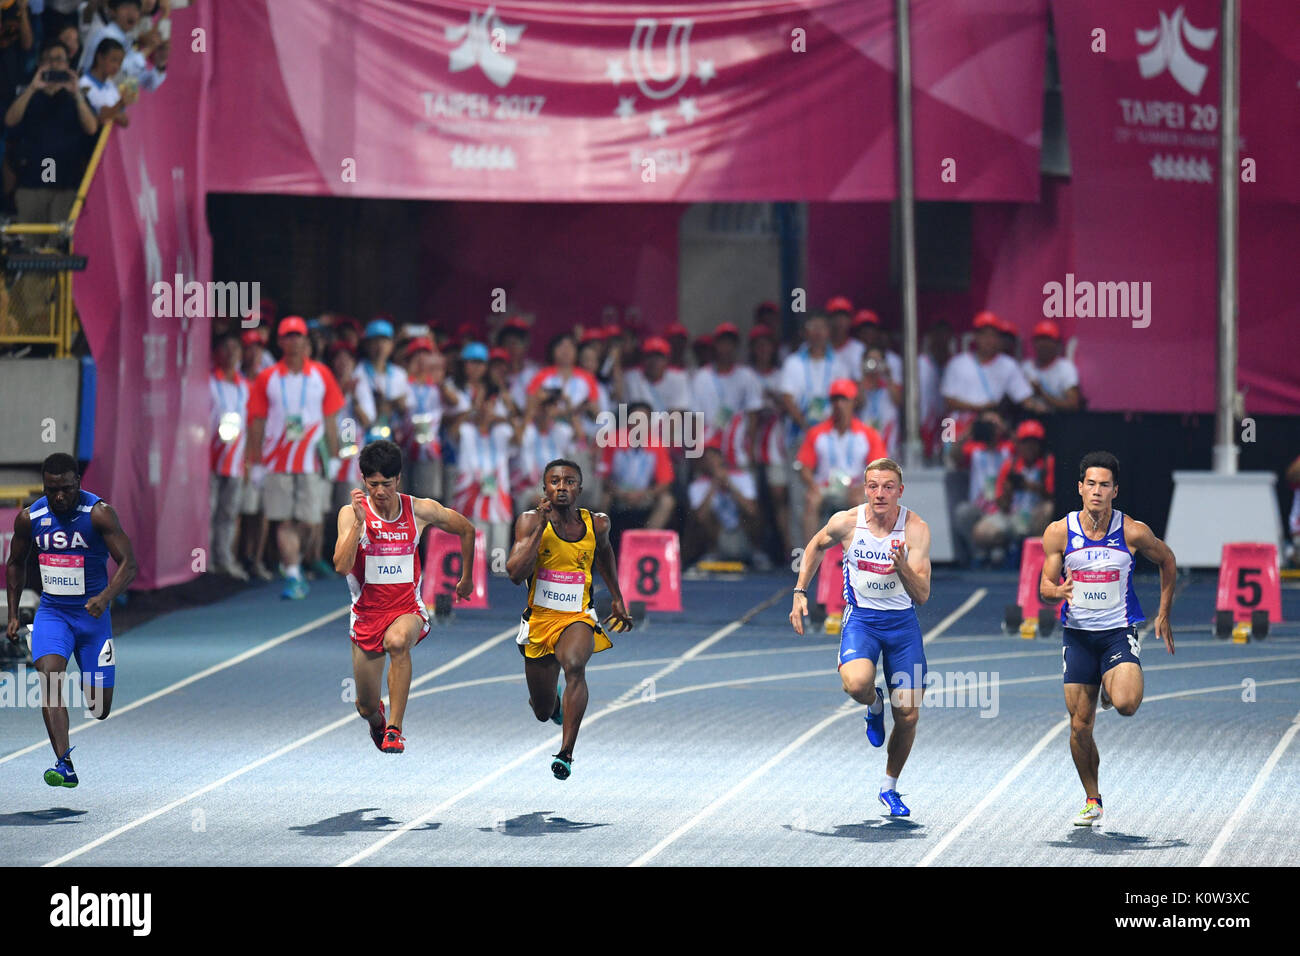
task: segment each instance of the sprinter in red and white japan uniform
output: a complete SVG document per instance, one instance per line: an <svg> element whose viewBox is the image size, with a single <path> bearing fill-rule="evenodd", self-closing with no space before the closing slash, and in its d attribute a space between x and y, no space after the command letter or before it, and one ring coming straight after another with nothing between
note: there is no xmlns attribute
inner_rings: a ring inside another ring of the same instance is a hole
<svg viewBox="0 0 1300 956"><path fill-rule="evenodd" d="M1083 508L1049 525L1043 535L1044 560L1039 591L1044 602L1062 603L1064 695L1071 722L1071 753L1087 798L1084 808L1073 818L1075 826L1091 826L1103 816L1098 779L1099 756L1092 732L1099 695L1103 709L1115 708L1123 717L1135 714L1144 696L1144 679L1140 663L1139 624L1145 620L1131 580L1137 553L1146 557L1160 568L1161 595L1153 629L1173 655L1174 643L1169 620L1177 572L1175 557L1167 545L1145 524L1111 507L1118 493L1119 463L1113 453L1097 451L1086 454L1080 463L1078 488Z"/></svg>
<svg viewBox="0 0 1300 956"><path fill-rule="evenodd" d="M462 573L455 592L463 600L471 595L476 530L465 517L432 499L416 498L398 492L403 460L397 445L387 440L369 443L357 458L365 489L352 489L350 503L339 510L334 568L346 577L351 594L350 632L358 711L369 723L373 742L384 753L403 753L405 740L401 731L411 678L410 650L429 632L429 617L421 596L420 536L428 525L458 535L461 541ZM390 659L388 682L391 715L387 717L379 694L385 655Z"/></svg>

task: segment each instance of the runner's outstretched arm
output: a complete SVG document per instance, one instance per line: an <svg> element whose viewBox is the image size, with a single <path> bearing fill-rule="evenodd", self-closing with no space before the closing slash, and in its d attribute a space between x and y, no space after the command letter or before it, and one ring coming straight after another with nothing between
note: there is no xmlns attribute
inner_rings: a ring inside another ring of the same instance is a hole
<svg viewBox="0 0 1300 956"><path fill-rule="evenodd" d="M630 629L634 625L626 609L618 582L615 556L609 539L610 519L605 513L592 513L593 530L596 538L596 551L593 563L611 594L611 615L626 628Z"/></svg>
<svg viewBox="0 0 1300 956"><path fill-rule="evenodd" d="M456 590L457 596L463 600L468 599L473 591L473 566L476 543L476 532L472 523L463 514L444 506L432 499L412 498L412 508L417 520L438 529L459 536L461 544L462 571Z"/></svg>
<svg viewBox="0 0 1300 956"><path fill-rule="evenodd" d="M1174 642L1169 618L1172 607L1177 576L1176 559L1171 549L1142 522L1125 515L1124 536L1134 549L1159 567L1161 584L1160 604L1154 622L1154 629L1158 637L1163 640L1169 653L1174 654Z"/></svg>

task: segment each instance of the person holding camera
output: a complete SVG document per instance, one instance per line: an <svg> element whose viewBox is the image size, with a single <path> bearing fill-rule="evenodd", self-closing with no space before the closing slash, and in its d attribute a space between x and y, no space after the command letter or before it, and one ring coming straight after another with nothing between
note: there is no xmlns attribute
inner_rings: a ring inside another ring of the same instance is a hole
<svg viewBox="0 0 1300 956"><path fill-rule="evenodd" d="M14 150L17 179L15 198L18 220L25 223L60 222L68 219L90 151L90 139L98 130L99 122L79 87L76 75L69 68L67 50L56 41L46 47L31 82L5 111L5 123L17 142Z"/></svg>

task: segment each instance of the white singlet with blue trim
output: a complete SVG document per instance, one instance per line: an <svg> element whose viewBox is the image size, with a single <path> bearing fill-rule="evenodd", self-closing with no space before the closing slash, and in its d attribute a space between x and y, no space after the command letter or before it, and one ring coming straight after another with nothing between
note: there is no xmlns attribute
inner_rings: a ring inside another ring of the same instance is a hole
<svg viewBox="0 0 1300 956"><path fill-rule="evenodd" d="M1069 571L1073 582L1073 600L1062 604L1061 619L1064 626L1091 631L1101 631L1127 627L1145 620L1133 587L1132 574L1134 558L1127 545L1123 530L1123 513L1115 509L1105 534L1095 540L1084 534L1078 511L1067 514L1067 540L1064 555L1064 570Z"/></svg>
<svg viewBox="0 0 1300 956"><path fill-rule="evenodd" d="M883 538L878 538L868 529L865 505L858 505L857 522L852 540L845 549L843 562L844 584L843 594L846 605L881 610L906 610L914 606L894 568L890 552L893 547L903 542L908 509L901 505L893 530Z"/></svg>

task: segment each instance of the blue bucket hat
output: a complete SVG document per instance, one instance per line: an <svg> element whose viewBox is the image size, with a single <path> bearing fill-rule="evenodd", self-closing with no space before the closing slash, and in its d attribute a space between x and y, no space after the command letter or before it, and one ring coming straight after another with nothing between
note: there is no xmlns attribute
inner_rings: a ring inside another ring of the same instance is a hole
<svg viewBox="0 0 1300 956"><path fill-rule="evenodd" d="M465 345L461 352L461 359L468 361L488 361L489 357L489 350L485 344L478 342L470 342Z"/></svg>

